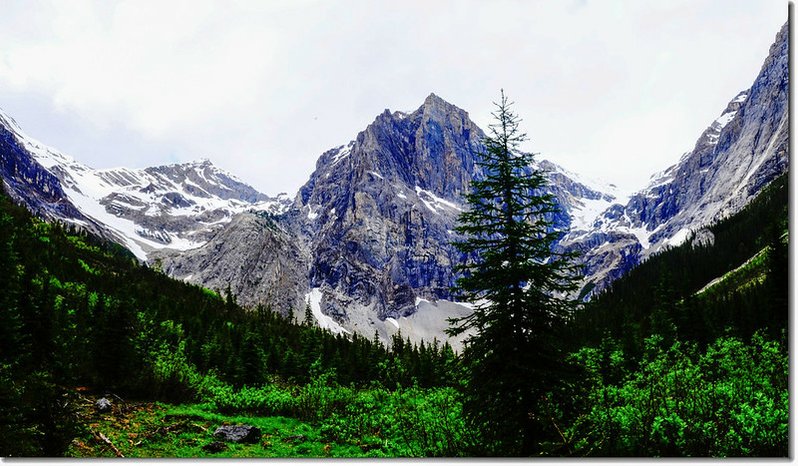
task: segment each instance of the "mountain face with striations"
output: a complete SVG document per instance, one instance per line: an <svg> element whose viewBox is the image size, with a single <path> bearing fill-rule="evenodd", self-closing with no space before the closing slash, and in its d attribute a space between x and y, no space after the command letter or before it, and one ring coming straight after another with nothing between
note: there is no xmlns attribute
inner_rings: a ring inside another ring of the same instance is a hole
<svg viewBox="0 0 798 466"><path fill-rule="evenodd" d="M323 153L307 183L300 189L290 210L269 219L271 227L256 234L250 225L266 221L246 212L203 247L179 254L170 253L159 255L165 271L177 277L216 287L227 283L243 303L253 304L276 297L277 304L300 313L306 299L320 323L337 332L357 331L371 337L375 330L385 338L402 328L403 335L442 339L447 317L468 312L467 307L454 304L451 290L456 277L453 267L463 259L453 244L456 219L464 207L463 196L474 178L482 176L478 164L484 133L470 119L467 112L432 94L412 113L384 111L351 142ZM618 200L614 187L588 182L548 161L539 161L538 167L549 172L550 189L564 210L553 219L558 229L589 225L602 210ZM272 286L265 277L277 274L284 279L279 287ZM262 275L252 270L269 271ZM274 247L263 249L263 243Z"/></svg>
<svg viewBox="0 0 798 466"><path fill-rule="evenodd" d="M769 183L789 168L789 72L788 63L789 31L786 23L778 34L761 69L752 86L734 96L727 106L699 137L692 151L685 153L677 164L654 176L647 187L631 196L627 202L613 205L599 216L587 231L572 231L562 242L564 247L582 251L585 256L585 281L589 289L602 289L642 260L666 247L678 245L687 240L710 241L702 227L739 211Z"/></svg>
<svg viewBox="0 0 798 466"><path fill-rule="evenodd" d="M227 278L241 298L258 302L277 292L262 283L253 287L253 267L285 271L297 281L284 284L296 298L290 301L295 310L307 301L320 323L337 332L357 331L369 336L376 330L385 337L401 328L404 335L442 336L446 317L468 313L467 307L453 304L450 290L455 278L453 268L462 258L451 245L456 217L464 207L462 197L472 179L481 176L477 162L483 133L468 117L466 112L432 94L414 113L384 112L351 142L323 153L310 179L299 191L290 209L275 218L269 236L279 245L266 252L259 247L237 248L232 261L216 253L238 226L235 222L204 247L165 259L166 271L195 281L195 270L212 277L210 283L222 284ZM562 210L554 225L569 231L554 248L581 252L584 275L582 298L587 298L660 249L688 240L709 241L701 227L740 209L770 181L787 169L788 150L787 99L788 80L787 57L787 27L781 31L752 87L736 96L699 138L694 149L672 167L653 177L648 187L630 196L620 195L612 185L589 182L543 159L536 168L547 170L551 189ZM298 241L276 241L294 236Z"/></svg>
<svg viewBox="0 0 798 466"><path fill-rule="evenodd" d="M432 94L411 113L385 111L350 142L321 154L314 171L292 200L284 195L269 198L205 161L136 170L124 169L94 170L27 137L10 118L0 114L0 170L8 192L39 215L80 225L125 245L141 259L157 264L171 276L220 290L229 287L243 304L267 303L300 317L307 303L320 325L338 333L358 332L371 338L376 330L385 340L398 331L414 339L445 338L446 318L469 313L468 305L453 302L454 266L463 259L452 243L457 237L453 230L471 181L482 176L478 164L484 133L470 120L467 112ZM752 87L738 94L676 165L653 177L649 185L633 195L622 195L611 185L589 181L546 160L536 161L536 168L545 170L561 212L552 218L557 229L567 231L554 249L580 251L584 275L582 298L587 298L660 249L686 241L713 241L701 227L740 209L774 178L788 169L788 32L784 26Z"/></svg>

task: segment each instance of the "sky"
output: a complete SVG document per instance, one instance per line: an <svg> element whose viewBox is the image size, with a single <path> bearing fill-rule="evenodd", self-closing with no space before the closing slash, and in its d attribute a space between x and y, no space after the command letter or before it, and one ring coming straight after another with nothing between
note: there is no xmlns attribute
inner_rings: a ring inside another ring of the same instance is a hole
<svg viewBox="0 0 798 466"><path fill-rule="evenodd" d="M383 109L413 111L432 92L464 110L484 129L491 120L492 106L502 87L514 103L529 139L523 147L574 172L611 183L629 191L643 188L651 175L675 163L737 93L751 86L780 27L787 21L787 2L774 0L564 1L380 1L366 0L154 1L4 0L0 24L0 108L18 121L27 134L95 168L144 167L206 158L267 194L295 193L313 171L317 158L325 151L353 140Z"/></svg>

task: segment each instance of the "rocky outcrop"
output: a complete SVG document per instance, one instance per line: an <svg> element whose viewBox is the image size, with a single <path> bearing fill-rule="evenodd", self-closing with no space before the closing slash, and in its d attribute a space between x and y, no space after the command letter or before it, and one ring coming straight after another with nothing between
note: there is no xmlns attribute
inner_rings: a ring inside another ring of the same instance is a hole
<svg viewBox="0 0 798 466"><path fill-rule="evenodd" d="M52 220L70 220L84 222L88 221L68 198L62 187L59 179L38 162L31 152L32 149L46 150L33 141L27 140L14 120L0 112L0 172L5 190L10 196L27 207L32 212L40 217Z"/></svg>
<svg viewBox="0 0 798 466"><path fill-rule="evenodd" d="M458 236L452 231L464 206L463 197L473 180L483 177L478 163L484 134L470 119L467 112L431 93L420 108L410 113L385 111L350 143L327 152L321 156L310 179L300 190L294 206L294 223L300 225L307 239L312 260L308 286L321 292L323 313L354 325L363 321L363 316L351 315L357 309L381 320L410 316L417 311L418 299L451 300L456 277L455 266L464 259L452 243ZM580 214L590 216L584 209L587 201L609 206L616 197L575 180L573 175L550 162L542 161L535 167L548 171L551 184L549 189L564 209L552 219L558 229L568 228Z"/></svg>
<svg viewBox="0 0 798 466"><path fill-rule="evenodd" d="M228 286L241 304L251 306L267 304L287 315L293 312L299 315L304 309L303 297L306 292L309 261L309 255L302 242L297 240L296 235L284 229L275 216L260 210L237 214L230 223L207 242L203 247L179 253L164 250L153 252L151 261L169 275L189 282L196 283L221 292L226 291Z"/></svg>
<svg viewBox="0 0 798 466"><path fill-rule="evenodd" d="M453 265L460 260L459 254L450 246L453 225L462 208L461 199L476 171L474 156L479 150L483 133L468 117L466 112L432 94L419 109L409 114L385 111L352 142L322 155L309 181L300 190L295 207L303 215L304 227L313 259L309 279L310 286L336 292L339 299L327 299L326 313L345 319L351 299L363 306L371 306L381 319L406 315L415 312L415 296L420 295L436 298L448 297L453 283Z"/></svg>
<svg viewBox="0 0 798 466"><path fill-rule="evenodd" d="M261 431L259 428L249 425L223 425L216 429L213 434L214 438L225 442L242 443L256 443L260 441L261 435Z"/></svg>
<svg viewBox="0 0 798 466"><path fill-rule="evenodd" d="M563 243L563 247L585 251L586 265L585 286L598 291L649 256L668 247L678 245L687 240L700 228L740 210L769 183L788 169L789 149L789 123L788 100L789 85L788 52L789 43L788 28L786 23L779 33L759 74L750 88L737 94L718 117L699 137L693 150L685 154L677 164L654 176L648 187L633 195L625 205L613 205L598 218L590 231L570 235ZM595 249L600 239L606 246Z"/></svg>

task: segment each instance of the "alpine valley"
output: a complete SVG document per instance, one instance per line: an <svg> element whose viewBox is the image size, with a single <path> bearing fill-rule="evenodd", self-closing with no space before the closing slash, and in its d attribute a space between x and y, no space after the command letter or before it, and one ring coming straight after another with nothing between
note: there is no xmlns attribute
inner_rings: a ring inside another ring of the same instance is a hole
<svg viewBox="0 0 798 466"><path fill-rule="evenodd" d="M94 169L25 135L10 115L0 114L0 176L9 195L42 219L74 225L125 247L137 258L175 278L216 290L230 290L243 305L267 304L280 313L302 317L307 303L319 325L336 333L374 335L387 342L398 332L416 342L446 339L447 318L469 314L469 304L456 302L451 290L456 278L455 267L463 259L451 242L459 238L453 230L471 182L483 176L478 165L484 134L464 110L431 93L417 109L406 113L386 110L351 140L320 155L312 175L294 196L263 194L205 160L143 169ZM651 177L649 184L633 194L621 193L614 185L591 180L543 159L534 168L546 171L550 190L561 210L551 218L556 229L565 232L554 245L558 251L579 251L583 274L579 298L586 301L656 253L686 242L713 243L713 234L705 227L739 211L788 169L789 152L788 72L788 25L783 26L752 86L734 95L678 163ZM462 347L462 336L450 342L456 349Z"/></svg>

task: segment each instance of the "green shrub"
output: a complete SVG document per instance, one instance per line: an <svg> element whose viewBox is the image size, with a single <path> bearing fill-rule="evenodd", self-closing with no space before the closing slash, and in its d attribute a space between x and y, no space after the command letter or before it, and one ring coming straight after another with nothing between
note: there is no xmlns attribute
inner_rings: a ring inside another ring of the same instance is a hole
<svg viewBox="0 0 798 466"><path fill-rule="evenodd" d="M568 451L577 455L640 456L785 456L787 452L788 414L789 401L787 388L788 372L787 352L781 342L768 340L758 331L748 344L737 338L719 338L702 353L693 345L677 341L668 347L663 346L661 337L653 336L646 340L644 356L637 370L617 378L613 374L622 374L623 354L615 345L608 344L603 348L584 348L571 356L585 371L581 399L576 402L588 408L571 423L564 436Z"/></svg>

